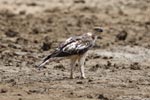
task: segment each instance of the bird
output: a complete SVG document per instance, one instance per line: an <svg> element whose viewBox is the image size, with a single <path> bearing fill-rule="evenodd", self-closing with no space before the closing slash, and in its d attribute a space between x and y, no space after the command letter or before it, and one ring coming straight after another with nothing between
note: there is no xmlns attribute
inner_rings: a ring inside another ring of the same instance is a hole
<svg viewBox="0 0 150 100"><path fill-rule="evenodd" d="M88 32L83 34L79 36L73 36L67 39L58 46L52 53L45 57L45 59L36 67L40 68L46 64L50 59L58 57L68 57L70 60L70 79L73 79L74 77L74 71L76 64L77 60L78 61L80 68L81 78L83 79L87 78L85 76L84 68L85 60L87 56L87 51L93 47L98 36L97 33L99 33L103 32L103 29L100 27L95 27L94 29L93 27L93 32Z"/></svg>

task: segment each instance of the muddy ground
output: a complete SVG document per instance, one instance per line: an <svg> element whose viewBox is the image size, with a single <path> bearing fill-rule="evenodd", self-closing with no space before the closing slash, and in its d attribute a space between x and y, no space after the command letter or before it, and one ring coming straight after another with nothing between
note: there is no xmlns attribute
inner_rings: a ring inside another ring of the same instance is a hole
<svg viewBox="0 0 150 100"><path fill-rule="evenodd" d="M0 100L150 100L150 0L0 0ZM75 79L69 79L70 68L68 59L57 59L45 65L45 68L39 71L35 67L46 55L53 51L55 47L57 47L60 42L73 35L79 35L85 32L91 31L94 26L101 26L104 30L93 49L89 51L89 54L86 60L85 69L87 79L80 79L80 75L78 65L76 68Z"/></svg>

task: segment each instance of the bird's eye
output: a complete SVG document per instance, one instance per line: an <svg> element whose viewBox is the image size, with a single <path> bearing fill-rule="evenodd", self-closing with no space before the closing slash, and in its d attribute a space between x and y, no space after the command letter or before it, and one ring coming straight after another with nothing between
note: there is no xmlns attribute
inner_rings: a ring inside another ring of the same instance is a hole
<svg viewBox="0 0 150 100"><path fill-rule="evenodd" d="M92 35L92 39L95 39L95 35Z"/></svg>

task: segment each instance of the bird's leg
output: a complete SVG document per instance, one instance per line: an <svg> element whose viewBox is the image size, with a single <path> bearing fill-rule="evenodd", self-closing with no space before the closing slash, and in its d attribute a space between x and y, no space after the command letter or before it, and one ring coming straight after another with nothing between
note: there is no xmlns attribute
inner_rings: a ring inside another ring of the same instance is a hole
<svg viewBox="0 0 150 100"><path fill-rule="evenodd" d="M81 74L81 78L85 79L86 78L85 75L84 70L84 66L86 55L85 53L84 55L82 55L79 59L80 70Z"/></svg>
<svg viewBox="0 0 150 100"><path fill-rule="evenodd" d="M71 57L71 62L70 66L71 68L70 79L73 79L74 78L73 74L75 66L76 60L78 58L74 57L72 59Z"/></svg>

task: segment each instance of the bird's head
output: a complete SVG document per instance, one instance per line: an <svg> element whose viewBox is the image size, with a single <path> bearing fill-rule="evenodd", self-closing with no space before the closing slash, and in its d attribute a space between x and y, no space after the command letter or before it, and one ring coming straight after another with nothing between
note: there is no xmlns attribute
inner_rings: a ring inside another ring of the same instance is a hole
<svg viewBox="0 0 150 100"><path fill-rule="evenodd" d="M85 34L83 34L83 36L88 37L92 37L92 39L95 39L93 40L97 39L98 36L99 38L99 33L104 32L102 31L104 30L99 27L94 27L93 32L89 32Z"/></svg>
<svg viewBox="0 0 150 100"><path fill-rule="evenodd" d="M93 30L93 37L94 35L97 39L97 37L101 37L100 34L101 32L102 34L103 30L101 27L94 27Z"/></svg>

